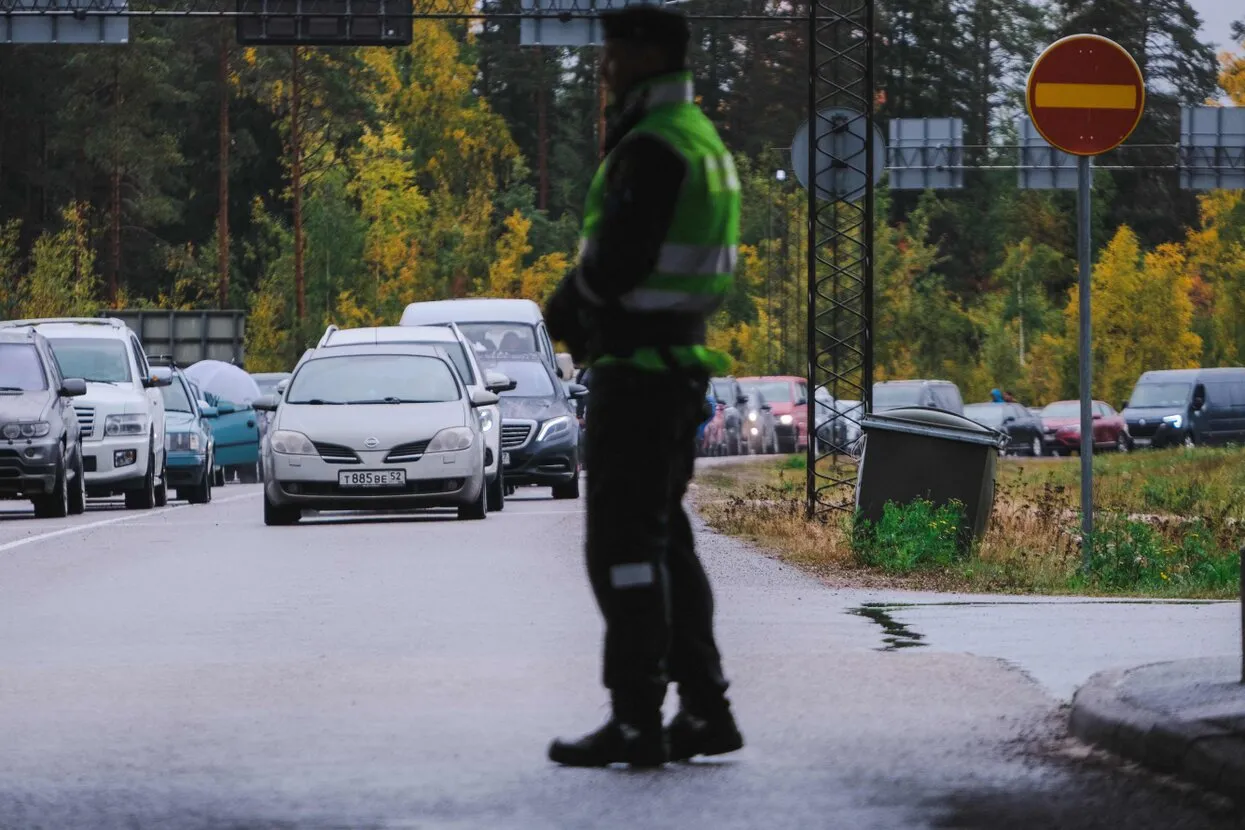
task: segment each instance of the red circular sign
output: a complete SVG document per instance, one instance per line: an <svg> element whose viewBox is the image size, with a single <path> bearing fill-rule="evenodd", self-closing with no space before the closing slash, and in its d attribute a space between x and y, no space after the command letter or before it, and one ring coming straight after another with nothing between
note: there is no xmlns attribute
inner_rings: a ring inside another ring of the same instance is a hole
<svg viewBox="0 0 1245 830"><path fill-rule="evenodd" d="M1067 153L1082 156L1098 155L1119 146L1135 129L1144 110L1145 84L1140 68L1128 52L1112 40L1091 33L1064 37L1050 46L1035 61L1026 85L1026 106L1036 129L1049 144Z"/></svg>

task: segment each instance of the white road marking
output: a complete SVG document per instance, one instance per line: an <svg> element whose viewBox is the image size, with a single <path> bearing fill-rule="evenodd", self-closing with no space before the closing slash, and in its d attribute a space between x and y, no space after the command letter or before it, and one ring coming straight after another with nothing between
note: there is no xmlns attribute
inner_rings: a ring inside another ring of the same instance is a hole
<svg viewBox="0 0 1245 830"><path fill-rule="evenodd" d="M68 527L31 536L0 544L0 554L19 547L44 541L66 535L130 521L134 521L151 516L151 511L144 511L122 516ZM254 497L259 493L250 493L219 499L214 499L213 504L222 504ZM157 513L162 514L197 505L184 504L161 508Z"/></svg>

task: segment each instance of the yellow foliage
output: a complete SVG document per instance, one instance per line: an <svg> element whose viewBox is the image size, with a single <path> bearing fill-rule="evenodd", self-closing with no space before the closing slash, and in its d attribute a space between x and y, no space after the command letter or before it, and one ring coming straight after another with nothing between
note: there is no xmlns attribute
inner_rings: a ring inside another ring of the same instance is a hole
<svg viewBox="0 0 1245 830"><path fill-rule="evenodd" d="M1245 54L1234 54L1225 51L1220 56L1221 71L1219 81L1220 86L1224 89L1231 101L1238 106L1245 106ZM1245 47L1245 42L1242 42L1241 46Z"/></svg>
<svg viewBox="0 0 1245 830"><path fill-rule="evenodd" d="M530 299L542 304L550 296L569 267L569 260L565 254L558 252L541 256L529 265L524 264L533 249L528 240L532 222L516 209L503 222L504 229L495 246L495 256L489 267L487 281L481 291L487 296Z"/></svg>
<svg viewBox="0 0 1245 830"><path fill-rule="evenodd" d="M252 294L245 336L246 369L251 372L286 371L290 369L288 352L290 345L289 333L285 326L285 299L270 286Z"/></svg>
<svg viewBox="0 0 1245 830"><path fill-rule="evenodd" d="M1126 400L1138 376L1146 370L1195 367L1201 355L1201 338L1192 331L1193 307L1190 297L1191 283L1181 247L1167 244L1144 256L1134 231L1122 225L1094 268L1091 286L1093 354L1093 385L1095 396L1117 405ZM1080 309L1073 289L1065 313L1064 354L1075 354Z"/></svg>
<svg viewBox="0 0 1245 830"><path fill-rule="evenodd" d="M17 304L18 317L29 318L64 316L94 316L102 305L96 300L97 277L95 270L95 253L90 243L90 229L85 205L72 203L61 212L65 227L56 234L43 233L35 242L31 250L30 269L22 282Z"/></svg>

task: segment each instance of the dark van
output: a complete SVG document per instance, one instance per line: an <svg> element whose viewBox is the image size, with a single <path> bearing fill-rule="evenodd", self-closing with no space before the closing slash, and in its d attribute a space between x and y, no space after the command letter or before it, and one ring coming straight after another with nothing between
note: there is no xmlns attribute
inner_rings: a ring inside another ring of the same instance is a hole
<svg viewBox="0 0 1245 830"><path fill-rule="evenodd" d="M964 414L964 404L958 387L952 382L944 380L930 380L921 379L878 382L873 385L873 412L878 413L893 409L916 406L931 407L962 415Z"/></svg>
<svg viewBox="0 0 1245 830"><path fill-rule="evenodd" d="M1135 446L1164 447L1178 445L1222 444L1245 441L1245 367L1148 371L1139 378L1123 413Z"/></svg>

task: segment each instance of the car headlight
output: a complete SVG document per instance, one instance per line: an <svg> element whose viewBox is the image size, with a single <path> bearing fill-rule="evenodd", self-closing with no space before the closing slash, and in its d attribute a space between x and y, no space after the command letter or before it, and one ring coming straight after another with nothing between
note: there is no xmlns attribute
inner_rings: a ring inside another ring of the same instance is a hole
<svg viewBox="0 0 1245 830"><path fill-rule="evenodd" d="M307 436L299 432L288 430L277 430L270 436L270 445L273 451L277 453L293 455L314 455L318 454L313 444Z"/></svg>
<svg viewBox="0 0 1245 830"><path fill-rule="evenodd" d="M0 433L5 438L12 440L38 438L48 435L50 431L50 423L42 421L38 422L14 423L6 424Z"/></svg>
<svg viewBox="0 0 1245 830"><path fill-rule="evenodd" d="M783 425L791 425L794 420L793 416L789 414L785 414L780 417L780 423Z"/></svg>
<svg viewBox="0 0 1245 830"><path fill-rule="evenodd" d="M169 451L181 451L200 452L202 449L202 440L200 434L196 432L178 432L174 433L166 433L166 446Z"/></svg>
<svg viewBox="0 0 1245 830"><path fill-rule="evenodd" d="M148 431L148 415L140 413L133 413L129 414L120 414L108 415L105 420L104 435L109 436L143 435Z"/></svg>
<svg viewBox="0 0 1245 830"><path fill-rule="evenodd" d="M478 412L481 430L483 432L489 432L494 426L492 411L488 409L480 409Z"/></svg>
<svg viewBox="0 0 1245 830"><path fill-rule="evenodd" d="M467 449L471 446L473 439L471 430L466 427L450 427L442 430L436 434L430 442L426 450L427 453L459 451Z"/></svg>
<svg viewBox="0 0 1245 830"><path fill-rule="evenodd" d="M569 416L558 416L544 422L539 431L537 437L537 443L549 439L559 437L569 432L570 426L570 420Z"/></svg>
<svg viewBox="0 0 1245 830"><path fill-rule="evenodd" d="M748 413L748 420L751 422L755 422L758 416L756 411L752 411Z"/></svg>
<svg viewBox="0 0 1245 830"><path fill-rule="evenodd" d="M1183 416L1179 414L1163 416L1163 422L1170 425L1175 429L1181 429L1183 424Z"/></svg>

